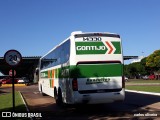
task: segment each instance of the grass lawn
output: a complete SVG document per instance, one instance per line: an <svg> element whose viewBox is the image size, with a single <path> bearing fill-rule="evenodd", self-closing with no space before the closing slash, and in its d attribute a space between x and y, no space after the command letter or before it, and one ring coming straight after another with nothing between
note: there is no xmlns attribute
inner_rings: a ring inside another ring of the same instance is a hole
<svg viewBox="0 0 160 120"><path fill-rule="evenodd" d="M0 111L5 112L3 111L8 111L6 112L11 111L12 111L12 93L7 93L9 94L0 95ZM26 108L23 102L19 92L15 92L15 111L18 112L27 112Z"/></svg>
<svg viewBox="0 0 160 120"><path fill-rule="evenodd" d="M153 92L160 93L160 86L126 86L126 89L131 90L143 91L148 92Z"/></svg>
<svg viewBox="0 0 160 120"><path fill-rule="evenodd" d="M149 80L137 79L129 79L129 82L127 83L160 83L160 80Z"/></svg>

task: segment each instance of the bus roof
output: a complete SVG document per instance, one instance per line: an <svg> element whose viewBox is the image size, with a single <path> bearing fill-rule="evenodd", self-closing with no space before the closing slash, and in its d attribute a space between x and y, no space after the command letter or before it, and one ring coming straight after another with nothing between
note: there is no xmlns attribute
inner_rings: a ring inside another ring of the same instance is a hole
<svg viewBox="0 0 160 120"><path fill-rule="evenodd" d="M63 41L59 44L54 47L48 52L39 59L41 59L48 55L48 54L54 50L62 44L67 41L70 37L69 37Z"/></svg>
<svg viewBox="0 0 160 120"><path fill-rule="evenodd" d="M81 37L93 36L97 36L108 37L113 37L120 38L120 35L116 34L116 33L102 32L89 32L75 31L77 32L73 32L72 31L71 36L75 36L76 38Z"/></svg>
<svg viewBox="0 0 160 120"><path fill-rule="evenodd" d="M72 36L74 36L76 38L80 37L95 36L110 37L120 38L120 35L116 34L116 33L102 32L85 32L79 31L75 31L71 33L71 36L70 36L59 44L57 45L47 53L40 58L41 59L47 55L58 47L65 42Z"/></svg>

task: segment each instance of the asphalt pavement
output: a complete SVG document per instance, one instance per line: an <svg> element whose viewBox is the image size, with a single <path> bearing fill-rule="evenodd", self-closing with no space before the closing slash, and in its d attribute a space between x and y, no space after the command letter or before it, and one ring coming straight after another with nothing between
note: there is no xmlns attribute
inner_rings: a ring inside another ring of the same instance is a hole
<svg viewBox="0 0 160 120"><path fill-rule="evenodd" d="M59 107L55 104L55 99L49 96L43 96L39 93L37 85L29 85L31 86L15 87L16 90L21 92L23 96L28 108L30 112L37 112L42 113L43 118L35 118L38 119L63 120L113 120L111 119L118 120L131 120L129 119L138 120L156 120L160 119L160 96L144 94L140 93L128 92L126 92L126 97L124 102L119 102L108 104L88 105L74 105ZM0 94L6 94L10 92L11 92L11 87L3 87L5 88L0 88ZM141 116L139 115L149 115L147 116ZM150 116L153 115L155 114L158 116Z"/></svg>

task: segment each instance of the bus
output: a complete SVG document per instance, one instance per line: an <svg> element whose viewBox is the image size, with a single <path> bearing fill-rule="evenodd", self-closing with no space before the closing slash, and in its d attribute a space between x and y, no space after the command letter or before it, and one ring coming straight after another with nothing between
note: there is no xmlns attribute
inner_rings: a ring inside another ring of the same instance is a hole
<svg viewBox="0 0 160 120"><path fill-rule="evenodd" d="M39 73L39 90L42 95L46 94L50 96L54 97L57 105L66 104L77 104L81 103L90 104L111 103L117 101L123 101L125 97L125 82L123 72L123 68L124 64L123 59L121 37L117 34L110 33L84 32L78 31L76 32L72 32L70 36L65 40L48 52L47 54L40 58Z"/></svg>

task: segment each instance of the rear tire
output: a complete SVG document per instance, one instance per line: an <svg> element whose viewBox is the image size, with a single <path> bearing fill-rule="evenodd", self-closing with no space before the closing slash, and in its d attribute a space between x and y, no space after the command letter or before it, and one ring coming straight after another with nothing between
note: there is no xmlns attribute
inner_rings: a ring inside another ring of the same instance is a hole
<svg viewBox="0 0 160 120"><path fill-rule="evenodd" d="M58 94L56 98L56 103L58 106L62 106L63 104L62 97L62 93L60 87L58 90Z"/></svg>
<svg viewBox="0 0 160 120"><path fill-rule="evenodd" d="M47 96L45 95L47 94L43 93L42 84L41 86L41 95L43 96Z"/></svg>

